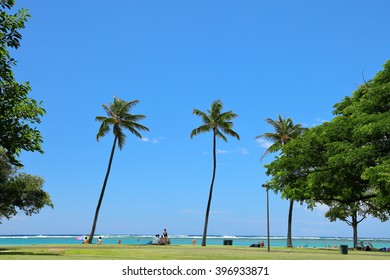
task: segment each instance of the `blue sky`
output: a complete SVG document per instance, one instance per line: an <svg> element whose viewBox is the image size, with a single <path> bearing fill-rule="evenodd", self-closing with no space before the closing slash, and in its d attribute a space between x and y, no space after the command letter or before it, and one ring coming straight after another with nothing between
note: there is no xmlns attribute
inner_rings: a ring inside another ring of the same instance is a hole
<svg viewBox="0 0 390 280"><path fill-rule="evenodd" d="M190 138L190 131L201 124L200 118L191 113L194 108L206 111L214 100L222 99L225 109L238 113L234 128L242 140L229 138L227 143L218 141L218 164L208 233L227 235L266 235L266 197L261 185L267 180L263 165L273 160L274 153L259 162L267 143L255 141L256 136L273 130L264 120L280 114L308 127L332 119L332 105L353 92L363 81L371 79L389 58L388 14L390 2L384 0L362 1L254 1L249 0L145 1L25 1L18 0L16 6L29 9L32 16L23 33L22 46L12 54L19 61L15 71L18 81L29 81L33 89L30 96L42 101L47 112L39 128L43 134L45 154L23 153L22 158L27 172L45 177L45 187L56 207L43 209L40 214L30 217L19 215L0 225L0 234L71 233L78 234L89 233L105 173L113 138L111 133L97 143L96 135L100 124L94 121L96 115L105 115L101 105L110 103L114 96L127 100L141 100L132 112L148 116L142 123L151 129L142 140L129 134L123 151L117 150L97 226L97 233L160 233L164 227L172 234L202 234L212 168L212 133ZM296 204L293 221L293 236L352 236L352 228L341 222L331 223L325 218L323 206L311 212L303 205ZM271 235L286 235L288 202L270 192L270 221ZM390 223L369 219L359 225L359 235L369 237L389 237Z"/></svg>

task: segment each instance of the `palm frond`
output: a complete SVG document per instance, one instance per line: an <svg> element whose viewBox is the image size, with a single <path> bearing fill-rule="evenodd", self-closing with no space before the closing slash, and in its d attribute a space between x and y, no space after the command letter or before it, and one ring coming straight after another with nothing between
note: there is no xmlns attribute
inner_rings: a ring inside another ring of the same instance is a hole
<svg viewBox="0 0 390 280"><path fill-rule="evenodd" d="M124 145L126 140L126 136L123 132L122 128L118 125L114 125L113 131L115 136L118 140L118 146L121 151Z"/></svg>
<svg viewBox="0 0 390 280"><path fill-rule="evenodd" d="M208 124L212 122L211 118L210 117L210 116L203 112L197 109L193 109L193 114L201 117L203 124Z"/></svg>
<svg viewBox="0 0 390 280"><path fill-rule="evenodd" d="M201 133L208 132L213 128L210 125L206 124L204 125L202 125L197 128L193 129L190 136L191 138L191 139L195 136L200 134Z"/></svg>
<svg viewBox="0 0 390 280"><path fill-rule="evenodd" d="M231 129L227 130L223 130L224 133L232 137L234 137L238 139L239 141L240 139L240 137L238 133Z"/></svg>
<svg viewBox="0 0 390 280"><path fill-rule="evenodd" d="M240 140L240 136L233 130L233 122L229 122L231 121L227 122L218 122L218 128L224 133L232 137L234 137Z"/></svg>
<svg viewBox="0 0 390 280"><path fill-rule="evenodd" d="M210 118L214 120L214 121L218 119L221 114L221 111L223 107L222 101L221 100L217 100L213 102L211 106L211 110L208 111L210 115Z"/></svg>
<svg viewBox="0 0 390 280"><path fill-rule="evenodd" d="M222 139L224 142L227 142L227 138L226 137L220 130L216 128L215 130L214 128L214 132L218 138Z"/></svg>
<svg viewBox="0 0 390 280"><path fill-rule="evenodd" d="M108 106L104 104L103 103L102 107L106 113L107 115L111 117L112 116L111 109L110 110L111 106Z"/></svg>
<svg viewBox="0 0 390 280"><path fill-rule="evenodd" d="M106 118L107 120L107 117L101 116L97 116L95 119L95 121L103 122Z"/></svg>
<svg viewBox="0 0 390 280"><path fill-rule="evenodd" d="M213 129L217 137L223 139L226 143L227 139L224 134L224 133L230 136L237 137L235 138L240 139L238 134L233 130L233 122L230 121L239 116L231 111L221 112L223 108L222 100L215 100L211 105L211 109L206 113L197 109L192 110L194 114L202 118L203 125L193 130L191 134L191 139L194 136L199 134L203 132L208 132Z"/></svg>
<svg viewBox="0 0 390 280"><path fill-rule="evenodd" d="M136 135L137 137L142 138L142 135L138 132L141 131L149 131L149 128L145 126L134 121L124 120L121 123L123 127L130 131L131 133Z"/></svg>
<svg viewBox="0 0 390 280"><path fill-rule="evenodd" d="M130 101L128 102L114 96L114 101L108 105L103 104L102 106L105 111L109 117L96 116L95 120L101 122L102 122L101 126L97 135L97 139L106 135L110 130L110 126L113 126L113 132L115 136L118 140L118 145L121 150L125 144L126 136L124 133L122 128L125 128L133 134L142 139L142 135L138 131L149 131L149 128L137 122L146 118L146 116L142 115L133 115L129 113L132 108L140 102L137 100Z"/></svg>
<svg viewBox="0 0 390 280"><path fill-rule="evenodd" d="M103 120L98 132L96 136L96 140L99 141L99 138L103 137L110 131L110 127L108 122L104 120Z"/></svg>
<svg viewBox="0 0 390 280"><path fill-rule="evenodd" d="M267 155L270 153L276 152L280 149L279 147L279 143L275 142L277 143L275 143L269 147L267 149L263 154L260 159L261 160Z"/></svg>
<svg viewBox="0 0 390 280"><path fill-rule="evenodd" d="M268 140L274 142L266 151L261 158L261 161L267 154L281 150L282 146L291 140L297 137L307 129L302 128L301 124L294 124L291 118L282 118L279 113L276 121L270 118L266 118L265 121L269 124L273 126L275 132L270 132L262 134L263 135L256 136L256 139L261 138Z"/></svg>
<svg viewBox="0 0 390 280"><path fill-rule="evenodd" d="M221 122L227 122L239 116L231 111L228 111L223 113L218 116L218 121Z"/></svg>
<svg viewBox="0 0 390 280"><path fill-rule="evenodd" d="M256 139L262 138L273 142L279 142L281 138L281 135L276 133L264 133L264 134L257 136L256 135Z"/></svg>
<svg viewBox="0 0 390 280"><path fill-rule="evenodd" d="M127 114L124 114L121 118L122 121L124 121L137 122L142 120L146 118L146 116L142 115L134 115L126 113Z"/></svg>
<svg viewBox="0 0 390 280"><path fill-rule="evenodd" d="M128 112L135 106L140 102L137 100L135 100L127 102L118 98L115 99L116 103L116 106L118 114L118 115L122 116Z"/></svg>
<svg viewBox="0 0 390 280"><path fill-rule="evenodd" d="M133 126L126 129L129 131L134 135L141 139L143 138L139 131Z"/></svg>

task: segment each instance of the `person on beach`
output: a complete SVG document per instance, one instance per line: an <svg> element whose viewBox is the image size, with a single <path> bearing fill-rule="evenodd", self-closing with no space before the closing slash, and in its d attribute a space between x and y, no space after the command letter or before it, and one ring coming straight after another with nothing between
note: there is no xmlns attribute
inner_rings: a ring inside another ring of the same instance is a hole
<svg viewBox="0 0 390 280"><path fill-rule="evenodd" d="M163 240L160 240L160 242L164 245L169 245L170 243L170 239L169 241L167 230L164 228L163 232L162 237Z"/></svg>
<svg viewBox="0 0 390 280"><path fill-rule="evenodd" d="M163 234L159 239L158 245L169 245L171 244L170 239L169 239L167 234L165 235L164 236L164 232Z"/></svg>
<svg viewBox="0 0 390 280"><path fill-rule="evenodd" d="M159 238L158 245L165 245L165 241L163 236L161 235Z"/></svg>
<svg viewBox="0 0 390 280"><path fill-rule="evenodd" d="M159 243L159 234L156 234L153 239L151 243L153 245L158 245Z"/></svg>
<svg viewBox="0 0 390 280"><path fill-rule="evenodd" d="M261 246L263 249L264 245L264 241L261 242Z"/></svg>
<svg viewBox="0 0 390 280"><path fill-rule="evenodd" d="M83 244L87 244L88 242L88 237L86 236L83 241Z"/></svg>
<svg viewBox="0 0 390 280"><path fill-rule="evenodd" d="M102 244L102 238L100 236L97 242L97 244Z"/></svg>

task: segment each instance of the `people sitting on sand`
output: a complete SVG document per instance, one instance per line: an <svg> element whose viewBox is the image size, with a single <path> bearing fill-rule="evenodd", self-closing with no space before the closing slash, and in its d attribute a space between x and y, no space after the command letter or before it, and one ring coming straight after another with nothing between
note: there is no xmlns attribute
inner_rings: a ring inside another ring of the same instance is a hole
<svg viewBox="0 0 390 280"><path fill-rule="evenodd" d="M160 239L160 243L158 244L163 245L167 245L171 244L171 240L169 240L168 235L167 229L165 227L162 234L162 235Z"/></svg>
<svg viewBox="0 0 390 280"><path fill-rule="evenodd" d="M358 250L364 250L365 246L364 248L364 244L365 243L361 242L357 244L356 244L355 248Z"/></svg>
<svg viewBox="0 0 390 280"><path fill-rule="evenodd" d="M171 243L169 238L166 236L161 236L159 240L159 243L157 244L162 245L170 245L170 243Z"/></svg>
<svg viewBox="0 0 390 280"><path fill-rule="evenodd" d="M374 248L370 242L364 242L362 241L357 244L356 244L355 248L358 250L367 251L373 251Z"/></svg>
<svg viewBox="0 0 390 280"><path fill-rule="evenodd" d="M153 239L146 243L148 245L157 245L159 242L159 234L156 234L153 238Z"/></svg>

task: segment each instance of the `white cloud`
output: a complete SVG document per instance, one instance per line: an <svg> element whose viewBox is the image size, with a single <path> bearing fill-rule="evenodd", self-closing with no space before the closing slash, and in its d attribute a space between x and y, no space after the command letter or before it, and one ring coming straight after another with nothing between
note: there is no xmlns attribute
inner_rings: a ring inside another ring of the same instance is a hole
<svg viewBox="0 0 390 280"><path fill-rule="evenodd" d="M239 148L238 151L240 154L249 154L248 150L245 148Z"/></svg>
<svg viewBox="0 0 390 280"><path fill-rule="evenodd" d="M268 141L260 138L256 140L257 144L258 142L260 146L264 148L269 148L273 143L269 141Z"/></svg>
<svg viewBox="0 0 390 280"><path fill-rule="evenodd" d="M210 214L217 215L227 215L231 213L229 211L219 210L212 210L211 209Z"/></svg>
<svg viewBox="0 0 390 280"><path fill-rule="evenodd" d="M302 124L303 127L312 127L317 126L323 124L323 123L328 121L329 120L325 120L320 118L316 118L315 121L315 122L310 125L309 125L306 123Z"/></svg>
<svg viewBox="0 0 390 280"><path fill-rule="evenodd" d="M245 148L240 148L236 151L240 154L249 154L248 150ZM219 149L217 149L216 152L218 154L227 154L231 153L231 151ZM209 155L210 153L211 152L207 152L203 151L202 154L205 155Z"/></svg>
<svg viewBox="0 0 390 280"><path fill-rule="evenodd" d="M239 149L235 151L235 153L244 154L249 154L248 150L245 148L239 148ZM217 149L216 152L218 154L230 154L231 152L231 151L219 149ZM209 152L205 152L205 151L201 153L204 155L208 155L211 153Z"/></svg>
<svg viewBox="0 0 390 280"><path fill-rule="evenodd" d="M314 211L320 212L322 214L326 213L329 209L329 206L322 204L316 204L316 208L315 206Z"/></svg>
<svg viewBox="0 0 390 280"><path fill-rule="evenodd" d="M325 122L326 122L328 121L323 119L317 118L316 119L316 123L320 123L321 124Z"/></svg>
<svg viewBox="0 0 390 280"><path fill-rule="evenodd" d="M140 139L144 142L155 144L158 144L159 142L159 140L154 138L150 139L146 137L142 137L144 138Z"/></svg>

